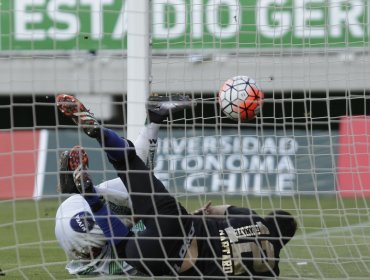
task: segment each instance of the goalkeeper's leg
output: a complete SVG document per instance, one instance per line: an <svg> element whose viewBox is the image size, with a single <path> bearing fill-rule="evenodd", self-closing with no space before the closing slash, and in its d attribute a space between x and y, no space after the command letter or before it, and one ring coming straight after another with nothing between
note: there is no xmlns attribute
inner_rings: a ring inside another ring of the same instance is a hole
<svg viewBox="0 0 370 280"><path fill-rule="evenodd" d="M184 245L184 236L191 236L194 232L191 219L186 210L182 205L178 203L174 197L170 195L162 183L154 176L153 171L148 169L145 164L136 154L133 144L129 141L118 136L115 132L101 127L88 110L77 100L73 98L69 98L64 95L63 100L69 99L72 103L71 106L66 105L65 111L72 112L69 116L85 130L86 134L97 139L106 152L109 159L117 170L119 176L128 189L132 202L133 210L133 214L144 219L147 229L143 234L152 238L139 238L136 243L131 246L127 246L126 254L130 257L137 260L134 266L140 266L142 257L152 259L145 261L145 267L148 266L151 272L157 274L168 273L181 267L182 259L178 259L180 250ZM171 239L162 239L159 237L171 237ZM167 102L167 109L172 107ZM167 261L162 260L166 257L170 259ZM160 110L161 116L164 112ZM157 257L157 261L152 260Z"/></svg>
<svg viewBox="0 0 370 280"><path fill-rule="evenodd" d="M158 136L160 125L162 122L173 114L196 106L196 102L191 100L188 96L179 95L169 96L157 96L153 95L148 98L147 106L148 114L148 123L141 132L135 142L136 153L147 165L150 169L154 169L154 160L157 147ZM58 109L67 117L70 117L76 124L81 126L85 133L89 136L94 138L101 139L104 133L102 135L101 126L94 116L78 99L73 96L65 94L61 94L56 97Z"/></svg>
<svg viewBox="0 0 370 280"><path fill-rule="evenodd" d="M135 143L136 150L139 157L148 159L144 161L150 169L154 169L155 163L155 155L157 148L158 141L157 143L159 128L161 123L167 118L171 118L174 113L186 110L196 106L198 104L187 96L182 95L164 96L153 95L148 98L147 107L148 113L148 117L147 119L148 123ZM148 153L141 156L141 151ZM144 142L140 141L145 138Z"/></svg>
<svg viewBox="0 0 370 280"><path fill-rule="evenodd" d="M94 115L76 98L70 95L62 94L57 96L57 107L65 116L70 118L83 129L86 134L91 137L96 138L104 149L110 161L119 172L120 177L128 189L132 200L134 214L155 214L156 209L163 212L163 214L169 214L168 211L176 211L177 207L170 206L166 211L162 206L162 201L167 201L171 205L176 206L177 202L168 192L161 182L150 172L143 162L136 154L134 146L130 141L120 137L113 131L102 127L94 117ZM154 135L158 135L158 127L157 125L173 113L192 107L195 103L187 97L182 96L164 97L155 96L150 98L147 105L149 121L152 123L150 127ZM141 139L151 139L150 133ZM154 195L154 202L149 193L154 193L159 195Z"/></svg>
<svg viewBox="0 0 370 280"><path fill-rule="evenodd" d="M154 158L155 160L155 154L157 149L159 129L160 129L160 124L154 123L149 123L142 129L134 143L135 148L137 156L144 161L149 169L154 169L155 163Z"/></svg>

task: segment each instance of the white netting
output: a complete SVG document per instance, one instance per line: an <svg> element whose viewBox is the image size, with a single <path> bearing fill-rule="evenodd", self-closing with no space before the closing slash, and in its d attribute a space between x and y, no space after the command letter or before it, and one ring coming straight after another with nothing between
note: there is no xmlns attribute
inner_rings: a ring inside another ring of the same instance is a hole
<svg viewBox="0 0 370 280"><path fill-rule="evenodd" d="M194 210L209 200L218 203L250 207L265 216L271 209L284 209L293 213L299 222L298 233L282 252L280 266L282 279L366 279L370 276L369 163L370 99L369 88L369 1L361 0L152 0L150 4L151 32L151 89L160 95L187 94L197 101L197 108L175 115L176 121L162 125L156 160L156 174L188 210ZM56 241L54 233L55 213L63 198L56 193L58 160L59 153L77 144L84 146L90 154L94 181L99 182L115 177L115 173L96 143L59 115L54 106L54 97L58 92L75 93L104 124L124 135L131 124L127 122L127 66L127 34L136 30L127 30L127 1L94 0L2 0L0 8L0 94L0 237L0 269L9 277L15 279L63 279L71 277L64 268L67 263L66 256ZM238 123L223 116L216 101L217 92L224 81L236 75L246 75L254 78L266 94L261 116L247 123ZM134 103L144 106L144 99Z"/></svg>

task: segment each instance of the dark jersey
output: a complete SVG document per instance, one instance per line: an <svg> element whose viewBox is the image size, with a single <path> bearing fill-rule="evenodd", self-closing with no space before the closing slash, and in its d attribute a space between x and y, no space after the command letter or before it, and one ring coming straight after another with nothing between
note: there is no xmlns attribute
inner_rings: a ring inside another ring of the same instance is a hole
<svg viewBox="0 0 370 280"><path fill-rule="evenodd" d="M269 225L259 216L255 212L245 208L230 207L228 210L228 215L221 219L217 218L197 219L195 223L196 232L196 236L198 244L198 259L193 268L182 275L199 275L198 270L204 275L213 276L220 276L220 278L215 277L215 279L231 279L243 276L253 276L253 280L262 277L275 277L279 275L279 254L282 247L273 228Z"/></svg>
<svg viewBox="0 0 370 280"><path fill-rule="evenodd" d="M133 214L143 220L146 226L146 230L122 243L118 251L120 256L125 258L128 263L142 272L151 275L176 275L207 276L207 280L211 276L218 276L217 279L222 279L240 276L279 276L278 259L281 248L280 242L275 238L276 234L264 220L249 209L232 207L228 208L228 216L217 218L211 218L189 215L184 207L171 196L163 185L136 155L134 149L127 149L127 155L121 161L111 161L118 172L119 176L128 189L132 203ZM198 257L194 267L183 273L179 273L182 262L191 243L194 238L197 238L198 252Z"/></svg>

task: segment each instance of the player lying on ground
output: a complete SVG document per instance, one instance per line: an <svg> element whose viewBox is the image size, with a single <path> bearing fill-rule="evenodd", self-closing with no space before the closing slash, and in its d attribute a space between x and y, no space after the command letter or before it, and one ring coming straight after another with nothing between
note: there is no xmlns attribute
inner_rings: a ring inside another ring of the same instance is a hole
<svg viewBox="0 0 370 280"><path fill-rule="evenodd" d="M289 242L296 232L297 224L295 220L288 212L281 210L274 211L264 218L259 216L252 209L229 206L219 207L216 212L226 214L215 219L200 215L192 216L186 210L174 197L170 195L162 183L154 176L153 171L147 168L144 163L137 155L133 144L128 140L120 137L112 131L102 127L98 123L78 100L65 96L64 100L57 105L59 109L83 128L87 135L98 140L123 182L127 186L132 204L133 215L142 218L146 227L145 231L134 234L114 215L108 215L108 210L106 206L99 198L94 189L84 159L85 151L82 149L73 153L74 180L77 187L91 208L97 223L118 253L120 257L125 258L128 263L140 271L149 275L213 276L222 279L237 276L246 276L275 277L279 275L279 257L281 249Z"/></svg>
<svg viewBox="0 0 370 280"><path fill-rule="evenodd" d="M59 207L56 214L55 234L60 245L63 249L70 260L66 267L70 274L92 275L97 274L124 274L137 275L136 270L122 260L118 260L114 253L108 245L103 233L92 217L93 217L91 208L80 194L76 194L65 200ZM181 101L180 105L170 111L165 105L161 107L161 103L167 103L169 98L157 96L151 96L148 102L155 102L161 110L157 108L155 112L151 114L155 122L148 123L143 129L136 140L135 145L138 151L138 156L152 168L160 124L169 114L186 109L192 104L179 96L174 97L174 99ZM125 218L131 213L130 209L131 205L127 191L125 186L120 178L116 178L102 183L94 187L97 193L102 196L108 204L110 210L122 217L122 221L127 226L132 227L132 220ZM58 190L60 193L67 194L79 193L74 183L72 173L69 167L71 158L69 151L64 151L60 156L60 165ZM137 231L141 231L146 228L140 219L130 230ZM63 94L56 98L63 98Z"/></svg>
<svg viewBox="0 0 370 280"><path fill-rule="evenodd" d="M119 275L123 274L132 275L141 275L136 270L122 259L118 258L107 241L102 230L96 223L93 216L93 212L83 196L79 194L74 194L65 200L59 207L56 214L56 218L55 233L59 243L65 252L69 260L66 268L70 274L89 275ZM142 222L136 223L132 228L123 218L120 220L133 230L144 230L145 228ZM112 185L108 180L107 184ZM94 188L98 189L99 185Z"/></svg>

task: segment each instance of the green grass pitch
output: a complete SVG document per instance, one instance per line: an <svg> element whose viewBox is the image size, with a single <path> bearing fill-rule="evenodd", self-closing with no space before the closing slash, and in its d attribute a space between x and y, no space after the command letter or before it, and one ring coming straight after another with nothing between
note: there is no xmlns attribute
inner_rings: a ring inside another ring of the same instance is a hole
<svg viewBox="0 0 370 280"><path fill-rule="evenodd" d="M331 196L260 197L246 196L215 197L202 195L201 197L180 197L181 202L190 210L194 210L209 199L215 204L231 204L241 206L248 206L256 210L259 214L264 215L274 208L281 208L291 211L296 217L299 223L299 230L296 236L283 251L281 263L281 279L369 279L370 271L370 199L358 198L347 199ZM66 263L65 255L56 242L54 234L54 219L56 210L61 201L56 199L44 199L39 201L0 201L0 268L5 274L0 279L75 279L76 277L68 275L64 267Z"/></svg>

